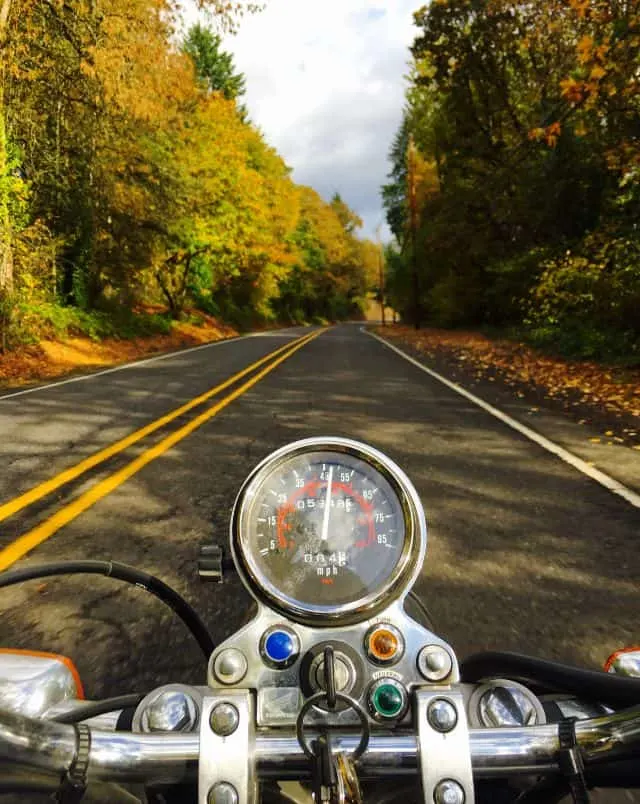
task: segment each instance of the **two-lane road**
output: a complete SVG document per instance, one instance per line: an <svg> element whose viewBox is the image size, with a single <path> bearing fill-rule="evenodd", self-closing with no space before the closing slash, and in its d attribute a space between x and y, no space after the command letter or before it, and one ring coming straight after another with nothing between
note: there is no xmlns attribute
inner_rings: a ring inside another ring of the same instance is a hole
<svg viewBox="0 0 640 804"><path fill-rule="evenodd" d="M226 635L241 622L249 600L235 578L222 587L202 585L195 574L198 546L213 536L226 541L230 510L238 489L251 468L271 450L302 437L333 434L363 440L387 453L405 469L423 499L430 528L427 562L418 590L433 613L439 632L463 655L482 648L517 650L594 666L621 644L637 642L640 611L637 546L640 511L547 452L352 325L332 328L307 342L297 340L312 330L286 330L198 349L88 379L0 399L0 503L10 515L0 521L0 556L36 563L64 558L114 558L158 575L178 588L201 611L217 639ZM0 645L66 652L76 660L91 696L145 690L156 684L175 680L203 682L203 664L196 647L178 622L150 597L109 580L78 577L0 591ZM14 512L9 502L98 454L105 459ZM24 559L16 540L45 526L52 532ZM142 428L152 430L115 451L113 445ZM234 377L233 382L189 408L190 402Z"/></svg>

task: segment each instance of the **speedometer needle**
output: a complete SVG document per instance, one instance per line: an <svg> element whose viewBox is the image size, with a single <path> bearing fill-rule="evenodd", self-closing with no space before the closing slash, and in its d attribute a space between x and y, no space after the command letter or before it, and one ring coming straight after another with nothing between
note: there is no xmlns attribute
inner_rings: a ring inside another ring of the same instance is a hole
<svg viewBox="0 0 640 804"><path fill-rule="evenodd" d="M328 540L328 529L330 513L330 508L332 488L332 480L334 467L333 464L330 468L327 486L327 490L325 500L325 507L322 527L321 540L325 542Z"/></svg>

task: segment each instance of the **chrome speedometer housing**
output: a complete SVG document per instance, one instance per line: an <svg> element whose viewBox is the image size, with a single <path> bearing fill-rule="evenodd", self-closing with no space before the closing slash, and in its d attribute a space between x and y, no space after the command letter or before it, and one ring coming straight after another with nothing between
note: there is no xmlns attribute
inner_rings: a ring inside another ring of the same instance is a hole
<svg viewBox="0 0 640 804"><path fill-rule="evenodd" d="M427 528L423 507L415 488L402 470L384 454L370 446L347 438L310 438L289 444L266 457L246 480L236 500L231 520L231 547L237 570L248 591L260 602L292 620L317 627L360 622L374 616L408 593L420 573L426 552Z"/></svg>

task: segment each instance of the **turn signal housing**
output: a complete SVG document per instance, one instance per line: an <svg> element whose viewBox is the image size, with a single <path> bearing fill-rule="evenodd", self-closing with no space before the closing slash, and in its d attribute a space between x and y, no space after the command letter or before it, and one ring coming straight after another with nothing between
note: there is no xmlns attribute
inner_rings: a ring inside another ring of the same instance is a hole
<svg viewBox="0 0 640 804"><path fill-rule="evenodd" d="M605 663L604 668L605 672L636 678L640 678L640 645L633 647L626 647L615 652L609 657Z"/></svg>
<svg viewBox="0 0 640 804"><path fill-rule="evenodd" d="M24 650L14 650L0 649L0 708L31 717L41 717L51 708L68 700L84 699L84 692L78 672L73 663L66 657L54 654Z"/></svg>

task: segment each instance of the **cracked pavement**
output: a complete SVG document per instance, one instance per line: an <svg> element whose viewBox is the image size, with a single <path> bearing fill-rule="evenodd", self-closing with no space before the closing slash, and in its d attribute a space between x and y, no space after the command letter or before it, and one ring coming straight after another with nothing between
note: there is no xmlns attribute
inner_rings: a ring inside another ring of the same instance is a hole
<svg viewBox="0 0 640 804"><path fill-rule="evenodd" d="M363 440L389 454L409 474L424 502L430 530L427 562L417 590L432 612L438 632L452 644L460 657L481 649L514 650L597 668L620 645L639 642L640 598L637 545L639 512L406 362L352 325L337 326L310 343L207 423L49 539L19 564L79 558L112 559L135 565L173 585L199 610L218 641L231 633L245 619L251 600L235 577L221 587L202 584L195 575L198 547L212 538L226 542L230 512L237 492L252 467L272 450L302 437L332 434ZM305 331L299 328L245 339L0 402L1 459L0 498L4 502L194 397ZM104 578L80 576L26 584L0 592L0 645L61 652L74 658L91 697L146 691L167 681L204 682L206 668L196 645L173 614L144 592ZM0 549L66 502L65 487L34 508L0 523ZM163 432L126 451L127 460L161 437ZM73 487L73 494L86 487L84 478ZM119 458L94 474L112 470Z"/></svg>

